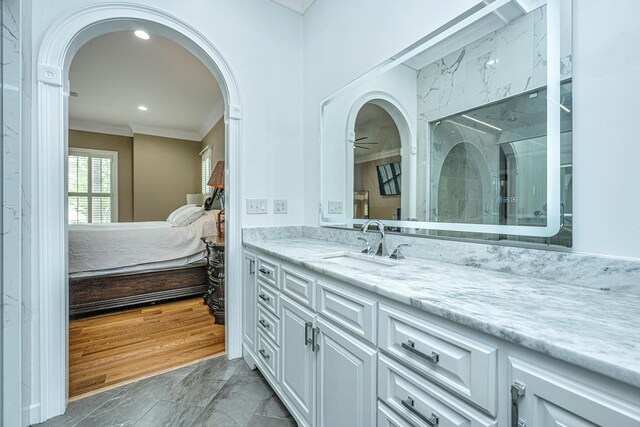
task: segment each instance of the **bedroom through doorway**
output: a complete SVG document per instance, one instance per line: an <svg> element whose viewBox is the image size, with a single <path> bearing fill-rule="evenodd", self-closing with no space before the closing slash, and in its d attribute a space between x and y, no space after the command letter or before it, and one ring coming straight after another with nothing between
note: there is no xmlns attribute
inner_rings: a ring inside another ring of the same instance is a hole
<svg viewBox="0 0 640 427"><path fill-rule="evenodd" d="M225 354L225 242L224 238L225 140L224 102L220 87L205 65L188 50L165 38L147 31L142 25L135 30L111 32L92 39L80 48L70 64L68 105L69 117L66 202L68 227L69 325L69 398L74 399Z"/></svg>

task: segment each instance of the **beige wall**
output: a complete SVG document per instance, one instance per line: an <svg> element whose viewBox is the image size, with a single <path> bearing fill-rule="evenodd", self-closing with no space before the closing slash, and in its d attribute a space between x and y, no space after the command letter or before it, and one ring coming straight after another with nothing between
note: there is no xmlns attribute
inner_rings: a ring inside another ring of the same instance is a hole
<svg viewBox="0 0 640 427"><path fill-rule="evenodd" d="M164 221L172 211L186 203L186 194L200 192L200 142L182 140L139 134L135 134L133 146L133 177L134 199L134 221Z"/></svg>
<svg viewBox="0 0 640 427"><path fill-rule="evenodd" d="M118 152L118 222L128 222L133 221L133 138L129 137L73 130L69 130L69 147L78 148L83 148L114 151Z"/></svg>
<svg viewBox="0 0 640 427"><path fill-rule="evenodd" d="M207 146L211 146L211 170L213 170L218 160L224 160L225 156L225 127L224 120L222 117L201 142L201 150L204 150Z"/></svg>
<svg viewBox="0 0 640 427"><path fill-rule="evenodd" d="M381 196L380 194L377 173L377 165L397 162L401 160L401 156L395 156L382 159L356 164L354 166L354 191L369 191L369 218L374 219L395 219L396 210L401 206L401 196Z"/></svg>

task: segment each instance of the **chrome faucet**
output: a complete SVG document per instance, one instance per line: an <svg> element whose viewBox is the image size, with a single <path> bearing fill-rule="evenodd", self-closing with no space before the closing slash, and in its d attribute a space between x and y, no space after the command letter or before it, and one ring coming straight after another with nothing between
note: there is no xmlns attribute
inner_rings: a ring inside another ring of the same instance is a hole
<svg viewBox="0 0 640 427"><path fill-rule="evenodd" d="M376 230L381 236L381 240L375 255L380 256L387 256L389 255L385 240L384 224L378 220L370 220L365 222L361 228L362 233L366 234L370 226L374 225L378 227L378 230Z"/></svg>

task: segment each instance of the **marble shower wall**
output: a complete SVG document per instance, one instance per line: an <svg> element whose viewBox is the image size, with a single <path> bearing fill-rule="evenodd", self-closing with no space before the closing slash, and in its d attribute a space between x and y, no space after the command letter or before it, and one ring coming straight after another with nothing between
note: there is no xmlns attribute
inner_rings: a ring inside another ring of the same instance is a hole
<svg viewBox="0 0 640 427"><path fill-rule="evenodd" d="M15 369L21 366L22 325L25 309L22 299L20 243L21 235L21 119L21 75L20 4L19 0L2 0L2 125L3 129L2 144L2 309L3 387L3 407L22 408L21 393L11 390L20 390L21 382L21 369ZM21 425L20 411L3 410L1 425Z"/></svg>
<svg viewBox="0 0 640 427"><path fill-rule="evenodd" d="M22 106L30 105L31 95L31 0L2 0L2 125L3 129L2 148L2 263L3 345L4 351L3 370L4 404L15 410L3 411L1 425L29 425L30 386L31 370L30 361L31 335L30 321L31 311L31 290L25 278L29 278L29 245L22 245L23 240L29 238L30 223L30 189L22 174L22 169L30 163L29 149L31 130L30 109Z"/></svg>
<svg viewBox="0 0 640 427"><path fill-rule="evenodd" d="M547 32L546 5L481 38L420 69L418 73L418 122L417 127L418 163L426 167L418 167L418 219L429 220L427 213L427 200L437 200L439 172L447 155L454 142L435 153L429 149L429 123L442 118L538 88L546 86L547 45ZM571 77L571 26L564 26L562 31L561 62L561 80ZM484 178L494 185L497 174L496 164L497 156L486 152L487 168L492 175ZM480 141L477 147L483 153L491 146L495 151L495 141ZM460 128L463 138L473 139L465 129ZM493 187L483 187L483 193L493 193ZM493 196L485 200L494 200ZM483 170L484 165L478 165Z"/></svg>

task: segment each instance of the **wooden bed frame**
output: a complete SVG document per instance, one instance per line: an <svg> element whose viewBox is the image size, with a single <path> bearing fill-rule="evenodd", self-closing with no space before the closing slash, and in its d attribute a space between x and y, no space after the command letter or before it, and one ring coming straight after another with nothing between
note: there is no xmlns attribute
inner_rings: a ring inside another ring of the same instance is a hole
<svg viewBox="0 0 640 427"><path fill-rule="evenodd" d="M131 273L69 278L69 316L81 315L112 309L189 296L202 296L207 291L207 261L200 263L178 268L139 273Z"/></svg>

